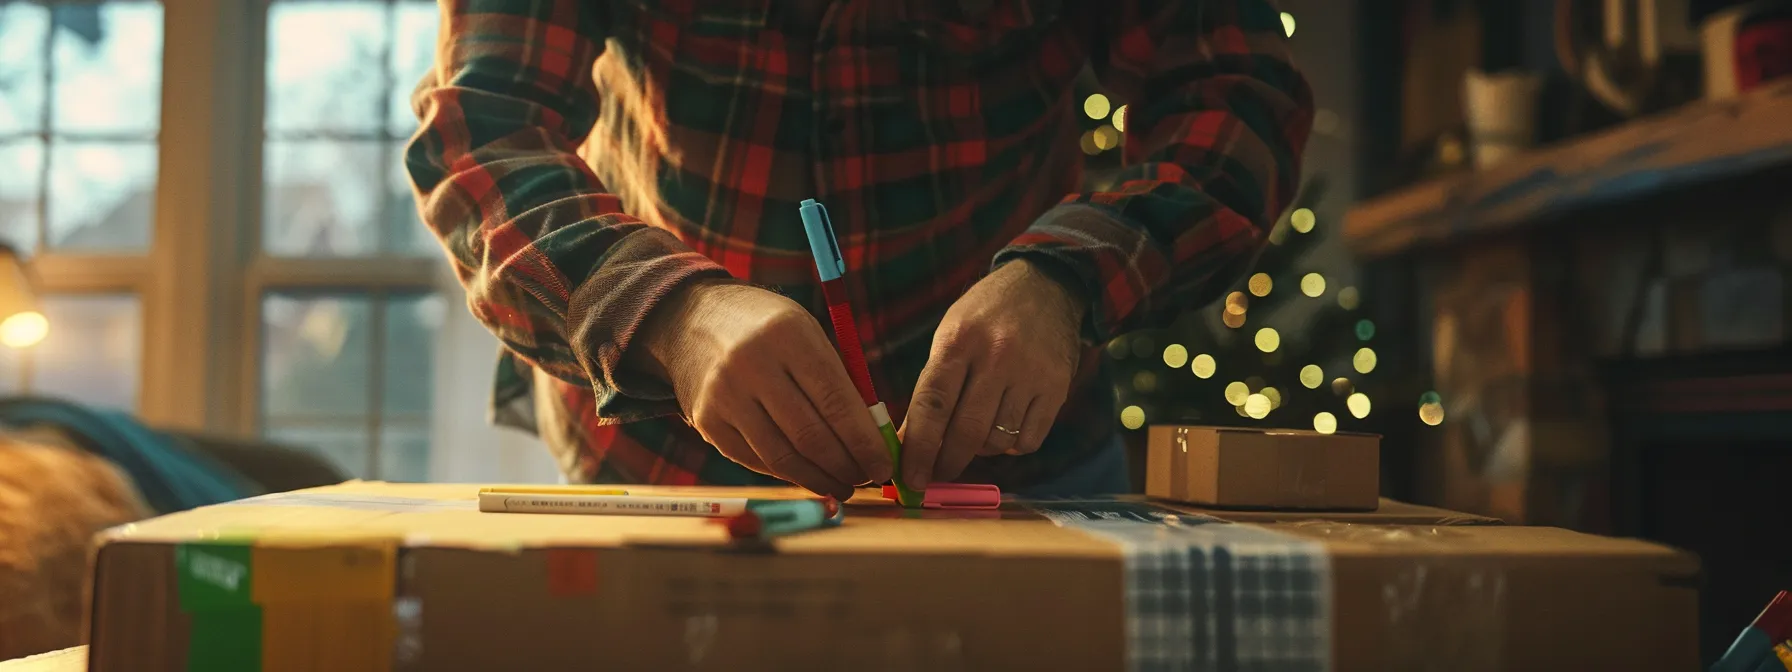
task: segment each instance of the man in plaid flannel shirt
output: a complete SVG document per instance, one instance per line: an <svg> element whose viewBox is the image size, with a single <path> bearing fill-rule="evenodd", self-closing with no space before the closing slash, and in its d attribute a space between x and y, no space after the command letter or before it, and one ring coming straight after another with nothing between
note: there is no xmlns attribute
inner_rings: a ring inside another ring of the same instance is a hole
<svg viewBox="0 0 1792 672"><path fill-rule="evenodd" d="M834 497L893 475L880 438L833 350L797 204L812 197L828 205L849 271L846 278L875 385L903 425L905 478L918 489L935 480L982 481L1033 494L1085 494L1126 489L1113 392L1096 344L1210 301L1247 268L1295 188L1312 112L1310 88L1288 59L1280 16L1269 0L665 0L445 0L437 64L413 98L422 126L404 157L423 211L467 289L469 308L503 343L494 401L498 421L539 432L572 482L748 484L785 480ZM1082 191L1076 79L1087 65L1127 110L1123 176L1109 191Z"/></svg>

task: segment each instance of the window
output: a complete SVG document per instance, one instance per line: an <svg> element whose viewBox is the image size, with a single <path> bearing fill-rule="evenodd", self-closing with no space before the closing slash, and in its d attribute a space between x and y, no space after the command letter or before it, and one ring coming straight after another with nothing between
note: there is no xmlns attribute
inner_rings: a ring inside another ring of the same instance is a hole
<svg viewBox="0 0 1792 672"><path fill-rule="evenodd" d="M142 325L140 301L134 294L79 294L44 297L42 308L51 325L50 335L37 346L26 350L0 349L0 393L30 393L64 398L98 406L129 410L136 408L141 360Z"/></svg>
<svg viewBox="0 0 1792 672"><path fill-rule="evenodd" d="M262 370L265 434L284 442L317 448L348 473L391 480L428 480L434 336L442 326L446 302L434 294L360 294L272 294L262 304L264 343Z"/></svg>
<svg viewBox="0 0 1792 672"><path fill-rule="evenodd" d="M419 221L398 156L415 127L408 96L432 61L439 14L429 0L182 0L0 0L0 239L28 255L50 326L49 338L26 352L0 349L0 395L28 391L135 411L152 426L263 436L320 452L354 476L395 480L548 480L556 475L550 459L535 439L490 427L484 419L496 342L470 315L436 245Z"/></svg>
<svg viewBox="0 0 1792 672"><path fill-rule="evenodd" d="M0 392L52 395L99 406L135 410L140 397L144 323L141 297L148 280L147 263L157 185L164 19L162 4L145 1L90 2L41 2L0 2L0 240L31 258L50 332L44 341L29 349L0 351Z"/></svg>
<svg viewBox="0 0 1792 672"><path fill-rule="evenodd" d="M285 257L359 257L435 255L438 248L417 219L400 158L402 146L418 125L409 106L409 93L432 62L438 19L434 2L331 2L276 0L269 9L262 243L264 253Z"/></svg>
<svg viewBox="0 0 1792 672"><path fill-rule="evenodd" d="M440 267L440 249L419 220L399 156L417 125L408 102L410 92L432 62L438 16L434 2L274 0L268 7L260 250L249 284L259 303L262 348L259 356L262 433L270 438L319 451L349 473L365 478L416 481L429 479L436 343L447 307Z"/></svg>
<svg viewBox="0 0 1792 672"><path fill-rule="evenodd" d="M162 40L162 7L152 2L55 3L14 2L0 5L0 173L8 177L0 183L0 238L26 252L43 247L57 250L142 253L149 247L157 164Z"/></svg>

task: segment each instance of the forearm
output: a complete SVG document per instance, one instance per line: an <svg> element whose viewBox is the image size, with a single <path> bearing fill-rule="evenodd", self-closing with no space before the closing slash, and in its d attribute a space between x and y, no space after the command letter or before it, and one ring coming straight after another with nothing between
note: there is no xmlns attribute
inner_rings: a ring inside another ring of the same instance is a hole
<svg viewBox="0 0 1792 672"><path fill-rule="evenodd" d="M598 101L589 69L602 50L600 4L563 0L548 2L446 2L440 60L413 100L424 129L407 148L406 163L426 221L441 241L466 291L469 309L509 349L543 371L567 381L590 386L598 393L600 413L629 418L667 412L668 391L651 378L634 378L623 364L646 317L683 284L707 277L726 277L726 272L667 233L629 215L574 151L594 125Z"/></svg>

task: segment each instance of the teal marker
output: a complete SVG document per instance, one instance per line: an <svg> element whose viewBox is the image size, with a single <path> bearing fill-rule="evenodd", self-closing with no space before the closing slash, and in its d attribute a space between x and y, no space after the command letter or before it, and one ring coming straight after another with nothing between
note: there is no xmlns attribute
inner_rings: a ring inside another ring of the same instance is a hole
<svg viewBox="0 0 1792 672"><path fill-rule="evenodd" d="M763 540L840 525L844 516L844 507L832 499L800 499L796 500L760 500L752 502L744 512L721 521L732 538L738 540Z"/></svg>

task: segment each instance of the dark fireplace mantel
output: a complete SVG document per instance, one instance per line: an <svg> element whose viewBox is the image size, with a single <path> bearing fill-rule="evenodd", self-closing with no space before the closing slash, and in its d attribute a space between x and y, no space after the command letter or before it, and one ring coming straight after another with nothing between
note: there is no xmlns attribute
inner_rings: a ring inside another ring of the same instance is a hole
<svg viewBox="0 0 1792 672"><path fill-rule="evenodd" d="M1705 638L1709 655L1725 645L1777 590L1792 588L1792 556L1779 514L1792 506L1792 321L1792 123L1791 80L1730 101L1701 103L1516 157L1491 169L1434 180L1360 204L1348 214L1344 236L1365 263L1364 303L1415 327L1389 331L1380 348L1413 353L1386 373L1419 381L1442 396L1446 421L1413 436L1410 446L1386 446L1383 456L1410 454L1410 482L1391 485L1423 503L1526 523L1653 539L1698 552L1706 561Z"/></svg>
<svg viewBox="0 0 1792 672"><path fill-rule="evenodd" d="M1780 349L1643 360L1620 360L1603 363L1601 376L1610 399L1613 524L1617 533L1664 542L1699 553L1706 579L1701 593L1704 658L1712 661L1775 593L1792 586L1792 534L1785 533L1783 513L1792 511L1792 350Z"/></svg>

